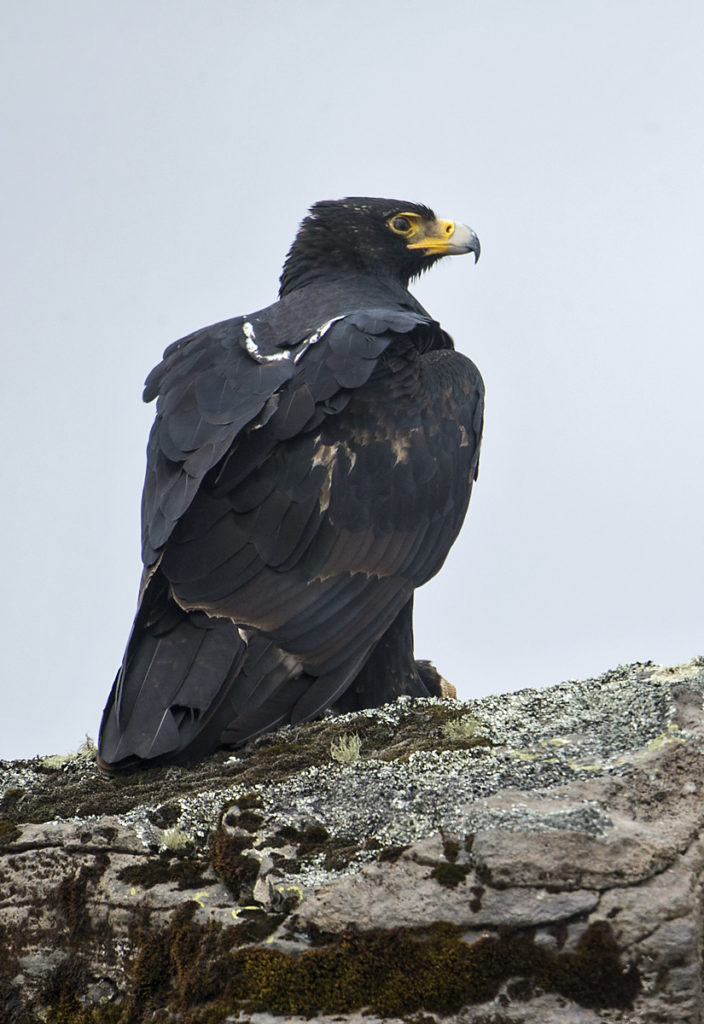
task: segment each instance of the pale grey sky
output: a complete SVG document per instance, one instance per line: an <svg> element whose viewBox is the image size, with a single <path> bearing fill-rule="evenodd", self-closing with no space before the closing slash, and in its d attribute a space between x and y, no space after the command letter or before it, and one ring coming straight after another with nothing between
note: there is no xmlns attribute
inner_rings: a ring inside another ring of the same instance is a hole
<svg viewBox="0 0 704 1024"><path fill-rule="evenodd" d="M440 0L255 2L162 0L5 0L1 14L3 291L2 704L0 758L70 750L93 735L132 623L139 575L139 504L151 410L140 402L142 381L168 343L198 327L266 305L275 297L281 263L307 206L317 199L368 194L420 201L475 228L483 244L482 260L445 260L413 290L482 370L488 391L482 467L465 528L442 573L417 596L416 650L436 663L464 697L592 675L629 660L681 661L703 652L704 452L702 289L704 218L704 7L699 1Z"/></svg>

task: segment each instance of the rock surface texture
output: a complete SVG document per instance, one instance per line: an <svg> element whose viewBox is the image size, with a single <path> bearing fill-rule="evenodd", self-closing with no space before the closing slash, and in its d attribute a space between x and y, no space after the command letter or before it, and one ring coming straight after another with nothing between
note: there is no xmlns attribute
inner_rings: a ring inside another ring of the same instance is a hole
<svg viewBox="0 0 704 1024"><path fill-rule="evenodd" d="M379 1021L574 1024L693 1024L704 1021L702 990L702 880L704 876L704 657L672 669L645 663L617 669L601 678L474 701L411 700L266 736L233 755L221 753L200 764L109 779L100 776L89 747L72 757L0 763L0 1020L9 1024L113 1024L305 1021Z"/></svg>

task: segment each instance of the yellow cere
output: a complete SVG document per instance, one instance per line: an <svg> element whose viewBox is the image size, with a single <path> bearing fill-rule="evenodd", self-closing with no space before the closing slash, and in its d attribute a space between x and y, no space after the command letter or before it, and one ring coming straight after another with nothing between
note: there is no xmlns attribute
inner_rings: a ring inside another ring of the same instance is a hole
<svg viewBox="0 0 704 1024"><path fill-rule="evenodd" d="M411 212L404 211L391 217L387 222L390 230L399 235L408 238L407 249L443 250L450 242L454 234L456 225L454 221L439 219L429 222L419 215Z"/></svg>

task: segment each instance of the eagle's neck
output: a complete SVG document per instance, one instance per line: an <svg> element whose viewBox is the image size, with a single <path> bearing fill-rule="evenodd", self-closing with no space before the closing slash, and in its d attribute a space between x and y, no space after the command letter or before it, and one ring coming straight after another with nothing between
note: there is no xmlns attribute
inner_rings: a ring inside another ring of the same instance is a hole
<svg viewBox="0 0 704 1024"><path fill-rule="evenodd" d="M355 277L369 277L394 287L406 289L408 285L408 279L400 276L390 276L387 268L371 269L363 264L354 265L349 259L337 261L333 257L323 262L318 254L313 258L302 255L287 258L280 277L279 299L297 290L316 284L334 284Z"/></svg>
<svg viewBox="0 0 704 1024"><path fill-rule="evenodd" d="M410 276L402 266L389 266L388 258L384 259L380 253L377 259L372 248L365 245L363 253L352 245L348 238L342 246L337 232L327 230L327 226L308 219L301 228L286 258L280 278L279 298L299 289L316 283L332 283L353 275L366 275L387 281L397 287L407 288Z"/></svg>

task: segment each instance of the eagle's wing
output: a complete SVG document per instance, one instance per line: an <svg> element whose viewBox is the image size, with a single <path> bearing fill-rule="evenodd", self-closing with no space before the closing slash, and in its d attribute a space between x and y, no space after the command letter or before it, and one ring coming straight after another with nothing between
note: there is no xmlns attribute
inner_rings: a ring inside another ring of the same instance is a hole
<svg viewBox="0 0 704 1024"><path fill-rule="evenodd" d="M438 571L462 523L478 461L483 391L477 369L452 349L449 337L429 318L403 311L367 310L337 317L285 345L273 343L265 322L236 320L172 347L147 381L147 398L159 393L158 415L150 440L144 498L145 561L157 560L104 721L105 761L119 760L133 752L143 757L194 750L200 740L216 747L218 732L234 743L283 721L309 719L334 702L359 672L373 648L411 599L414 588ZM174 621L175 625L157 635L153 622ZM204 644L211 650L201 679ZM145 745L150 730L161 742ZM222 655L220 670L206 671Z"/></svg>
<svg viewBox="0 0 704 1024"><path fill-rule="evenodd" d="M277 437L284 439L310 428L326 414L343 408L350 391L367 381L377 358L391 341L390 328L397 332L426 331L447 338L431 320L413 313L372 310L331 319L310 329L293 329L290 337L277 337L265 312L248 318L236 318L202 329L166 348L162 362L149 374L145 383L144 401L157 400L157 413L149 439L142 509L143 561L151 566L198 490L205 474L223 458L245 426L275 420Z"/></svg>

